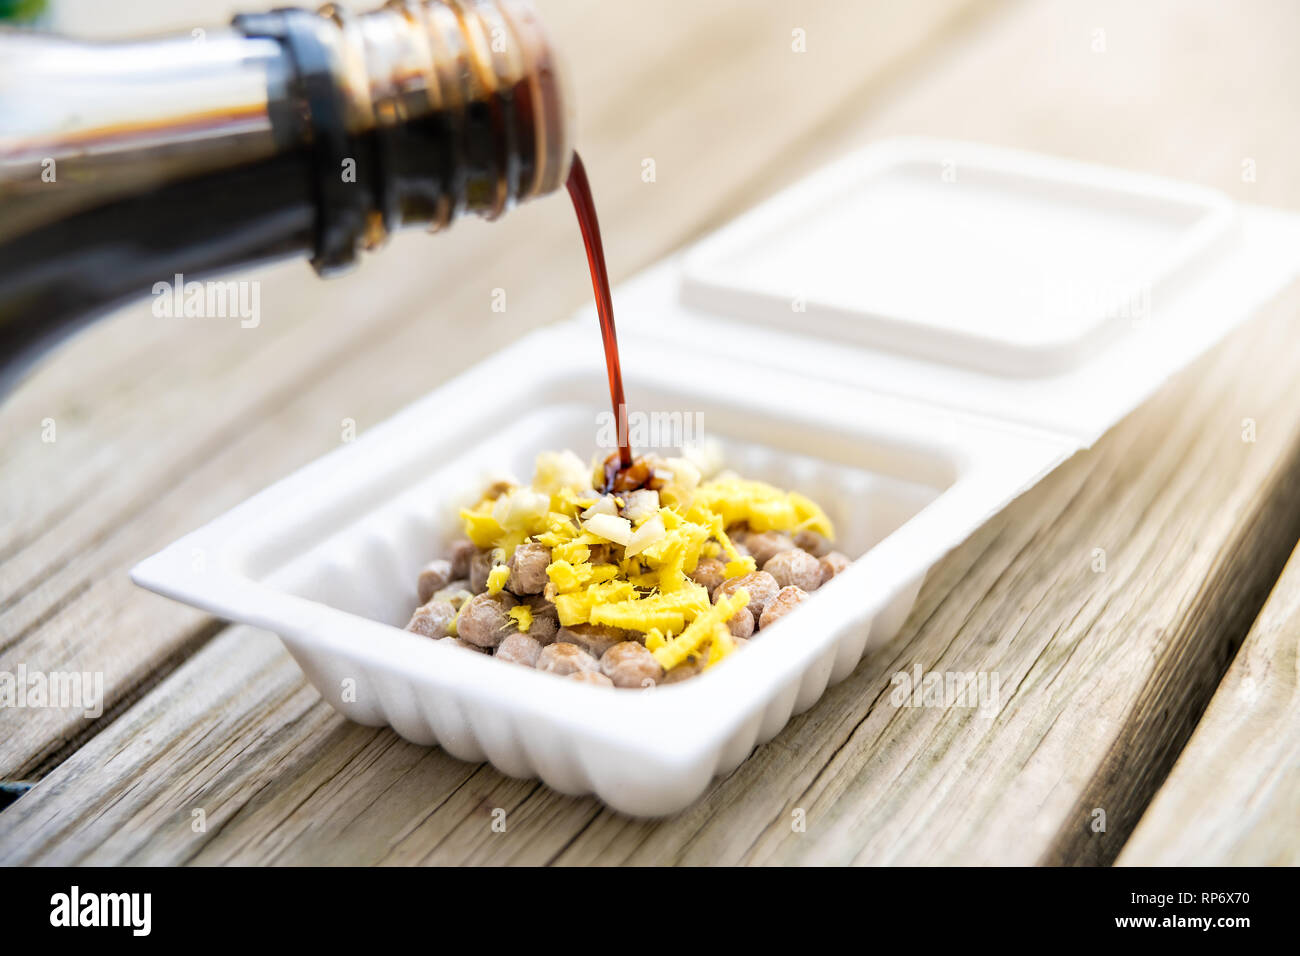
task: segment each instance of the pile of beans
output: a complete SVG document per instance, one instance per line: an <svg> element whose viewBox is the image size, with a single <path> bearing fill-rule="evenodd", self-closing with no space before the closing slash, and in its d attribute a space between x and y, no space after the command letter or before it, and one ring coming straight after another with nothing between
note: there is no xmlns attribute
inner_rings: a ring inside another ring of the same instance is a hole
<svg viewBox="0 0 1300 956"><path fill-rule="evenodd" d="M448 557L430 562L418 578L419 605L405 628L414 633L582 683L623 688L639 688L675 683L698 675L704 665L691 658L666 673L645 645L642 632L597 625L560 626L546 569L551 562L550 548L532 541L519 545L507 562L499 550L479 550L468 539L454 543ZM738 648L798 606L824 583L847 568L850 560L817 533L750 532L737 526L727 532L742 555L752 556L759 570L726 580L724 560L701 558L691 578L709 590L714 603L741 587L747 589L750 601L727 622ZM488 577L503 562L510 570L504 590L488 594ZM511 609L526 604L532 617L527 632L520 631Z"/></svg>

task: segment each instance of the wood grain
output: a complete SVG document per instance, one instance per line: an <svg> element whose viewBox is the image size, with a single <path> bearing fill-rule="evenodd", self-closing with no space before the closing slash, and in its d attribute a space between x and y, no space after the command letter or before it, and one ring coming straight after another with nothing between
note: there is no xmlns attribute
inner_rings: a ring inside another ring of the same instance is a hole
<svg viewBox="0 0 1300 956"><path fill-rule="evenodd" d="M1299 536L1300 406L1286 359L1300 329L1300 287L1291 288L1252 323L979 531L932 572L899 642L870 660L686 812L665 822L636 821L404 742L388 731L350 726L319 701L269 634L231 627L207 643L0 815L0 862L391 863L1072 863L1113 861L1179 754ZM738 119L727 135L757 143L738 172L647 196L615 178L595 184L620 212L606 219L643 223L650 234L619 240L616 273L737 209L850 144L892 133L937 133L1026 146L1202 181L1244 197L1300 206L1300 187L1282 174L1297 134L1282 122L1300 68L1289 50L1298 12L1289 4L1110 4L1026 3L933 35L924 55L883 57L862 87L785 138ZM308 325L294 318L273 361L213 334L212 370L187 357L189 373L211 371L217 385L185 400L170 422L197 415L199 443L158 459L195 484L148 501L120 480L151 536L242 492L225 484L234 468L251 484L330 443L337 418L351 406L375 413L428 387L417 355L423 328L396 318L378 336L325 341L307 363L291 364L294 349L317 347ZM725 114L739 78L770 65L753 25L741 27L748 55L711 47L715 80L670 80L673 42L629 72L669 84L657 145L613 143L637 130L625 87L603 74L608 111L590 137L625 162L671 148L685 173L725 167L698 144L711 108ZM530 256L527 241L566 235L539 210L517 213L534 234L506 239L507 222L455 263L463 271L485 261L539 317L579 255ZM997 673L1003 704L992 718L962 709L893 707L889 678L918 664L925 670ZM168 368L161 382L137 383L86 412L101 432L80 447L92 458L110 433L142 452L141 396L171 396L177 384ZM47 515L67 514L64 540L45 554L76 551L77 480L28 465L17 472ZM82 352L43 373L40 393L69 400L80 373L103 385L110 369ZM448 290L447 314L480 315L484 339L448 343L465 362L511 330L485 325L482 290ZM177 639L170 604L120 592L110 599L140 603L138 622L158 621L157 646ZM21 554L47 540L36 519L14 536ZM111 354L140 363L167 353L166 343ZM258 362L263 380L240 377L240 362ZM675 204L690 196L709 212L689 215ZM1257 441L1242 442L1241 419L1257 422ZM1250 840L1224 853L1259 860ZM236 403L235 413L208 408L215 394ZM1242 158L1254 158L1259 178L1242 181ZM1106 30L1106 53L1090 50L1096 28ZM506 810L506 832L490 828L494 808ZM23 407L35 416L41 400L29 391ZM1106 552L1105 572L1094 571L1095 548ZM99 345L122 347L107 330ZM111 455L95 474L112 475Z"/></svg>

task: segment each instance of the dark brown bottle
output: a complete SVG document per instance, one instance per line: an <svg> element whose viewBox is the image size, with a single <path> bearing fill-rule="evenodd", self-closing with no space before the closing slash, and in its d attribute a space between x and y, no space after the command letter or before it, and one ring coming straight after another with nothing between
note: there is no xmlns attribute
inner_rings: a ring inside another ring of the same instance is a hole
<svg viewBox="0 0 1300 956"><path fill-rule="evenodd" d="M552 192L566 183L572 154L570 107L555 56L532 7L522 0L397 0L368 14L353 17L329 6L319 13L293 9L237 17L231 27L134 42L88 43L31 33L0 31L0 394L31 357L80 323L181 274L188 281L256 262L301 255L327 276L353 264L361 250L377 249L393 230L414 225L441 230L466 213L493 219L526 199Z"/></svg>

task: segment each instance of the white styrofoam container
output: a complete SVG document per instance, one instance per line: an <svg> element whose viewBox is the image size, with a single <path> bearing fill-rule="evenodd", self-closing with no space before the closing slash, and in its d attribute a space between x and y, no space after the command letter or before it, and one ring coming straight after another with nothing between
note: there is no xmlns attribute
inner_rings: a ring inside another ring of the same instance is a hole
<svg viewBox="0 0 1300 956"><path fill-rule="evenodd" d="M390 419L142 562L131 574L143 586L219 615L276 631L326 701L360 724L390 725L405 738L576 794L594 792L612 807L636 815L670 814L696 799L715 775L728 772L900 628L927 569L1001 507L1126 412L1295 274L1300 229L1292 217L1261 210L1239 210L1216 192L956 142L894 141L874 147L793 188L676 258L615 290L628 393L634 408L702 413L707 434L723 443L729 468L807 493L826 507L854 564L742 653L692 681L637 693L579 685L420 638L401 629L414 606L417 570L457 535L456 507L476 497L486 475L506 469L526 477L539 450L566 448L589 453L607 393L594 314L525 337ZM1151 294L1141 321L1120 321L1107 310L1075 309L1058 328L1023 295L996 309L986 300L1016 274L990 248L1020 256L1022 272L1051 268L1052 282L1094 284ZM682 351L685 342L710 344L708 356ZM851 277L854 249L863 252L861 273Z"/></svg>

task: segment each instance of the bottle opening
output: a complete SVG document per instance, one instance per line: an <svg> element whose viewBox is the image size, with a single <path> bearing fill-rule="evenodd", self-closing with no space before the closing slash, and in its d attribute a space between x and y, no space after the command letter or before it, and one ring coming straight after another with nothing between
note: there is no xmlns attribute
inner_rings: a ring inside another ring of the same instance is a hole
<svg viewBox="0 0 1300 956"><path fill-rule="evenodd" d="M365 206L341 217L350 231L349 250L377 247L397 228L423 224L440 231L466 212L492 220L519 203L557 190L566 182L573 150L570 101L558 61L532 5L520 0L392 0L386 7L355 17L333 6L324 7L306 43L300 38L297 46L319 45L334 82L339 107L312 113L313 150L345 149L348 156L327 156L321 172L346 178L350 158L356 187L343 202ZM341 130L321 129L320 119L341 124ZM328 183L321 194L341 192Z"/></svg>

